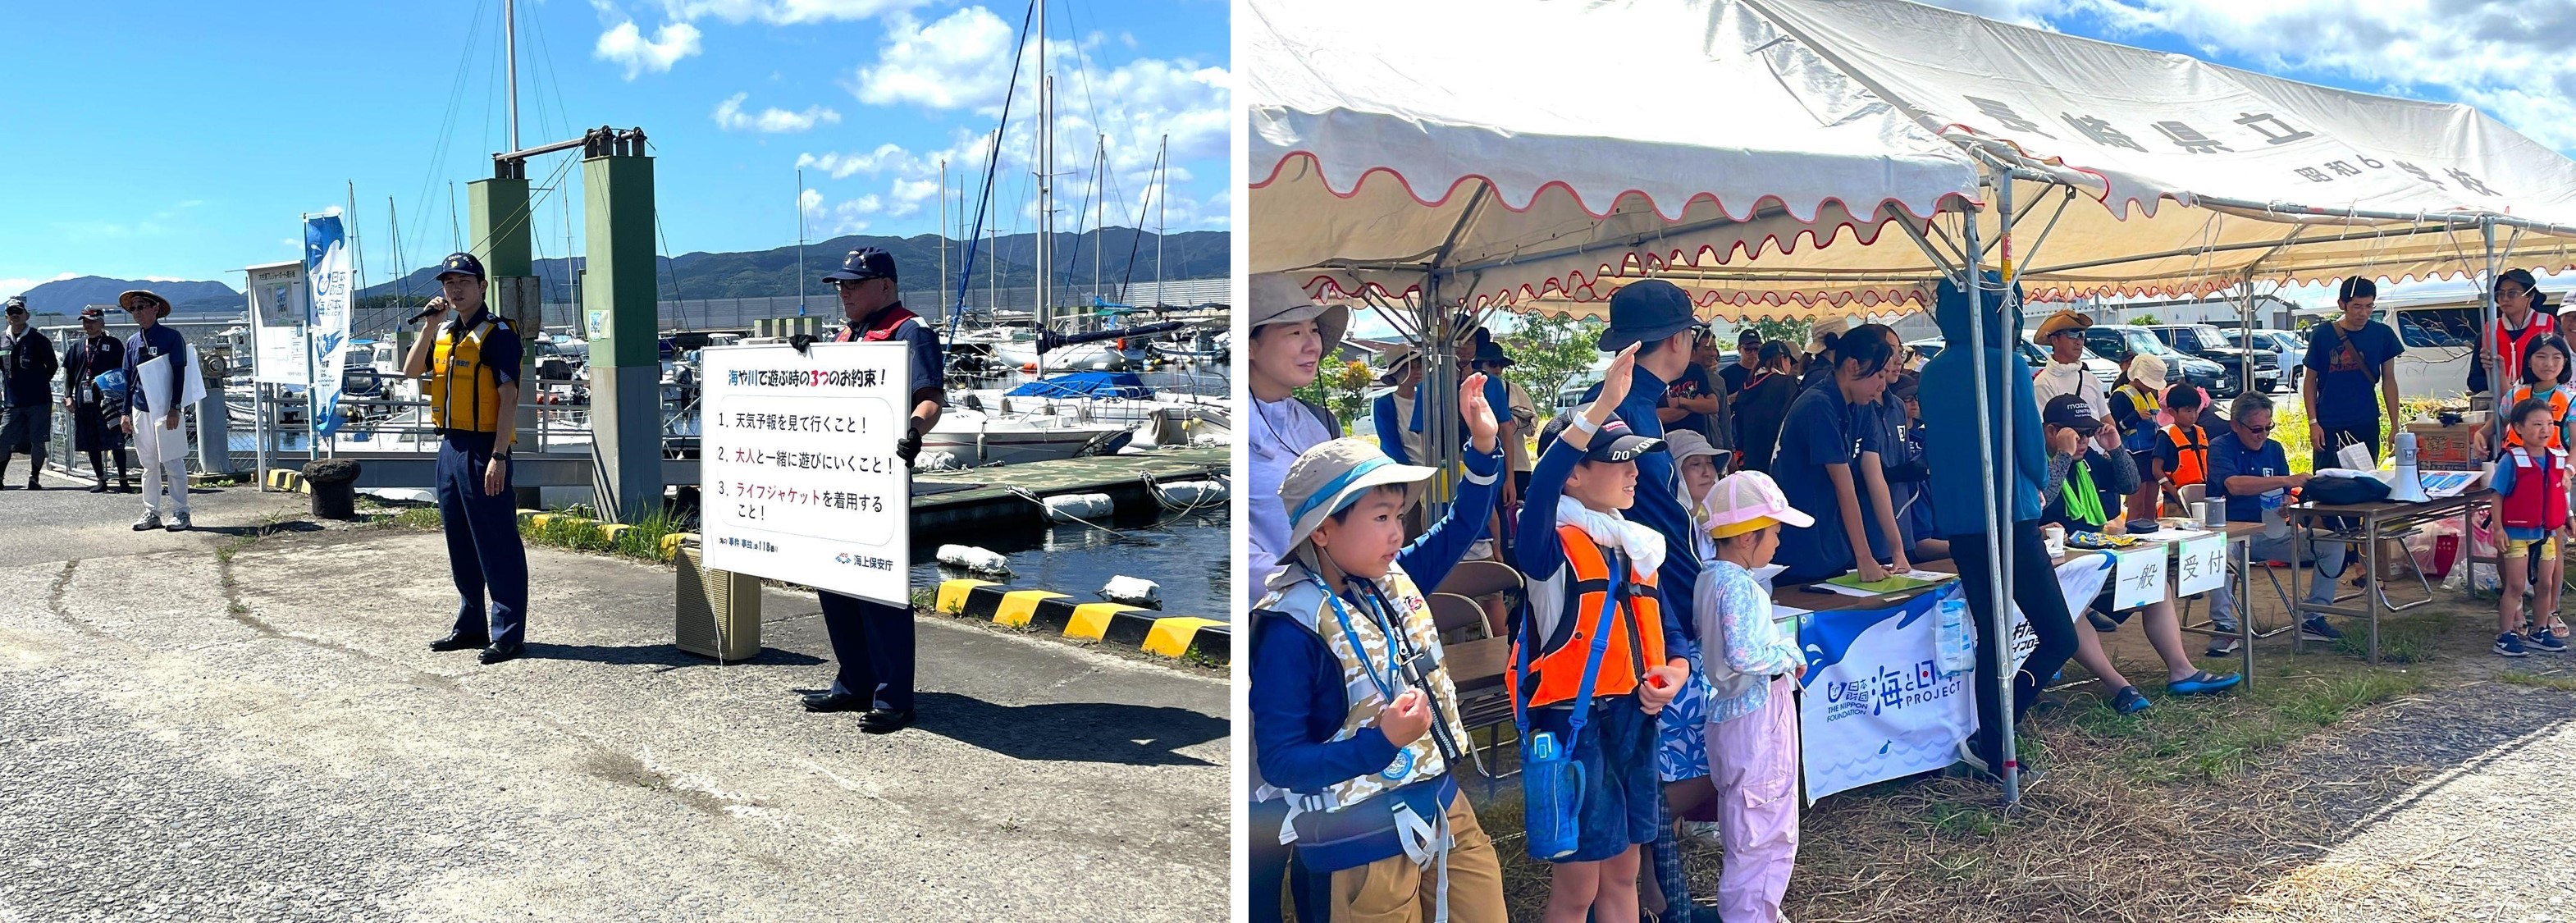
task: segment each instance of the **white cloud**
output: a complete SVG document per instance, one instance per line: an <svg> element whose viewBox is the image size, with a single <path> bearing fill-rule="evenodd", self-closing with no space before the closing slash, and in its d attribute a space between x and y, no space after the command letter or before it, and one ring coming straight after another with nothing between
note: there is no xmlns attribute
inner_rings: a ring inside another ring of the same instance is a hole
<svg viewBox="0 0 2576 923"><path fill-rule="evenodd" d="M684 22L667 23L657 28L653 39L645 39L635 22L625 21L612 25L598 38L594 51L594 58L621 64L626 68L625 79L632 81L646 71L658 73L668 72L679 59L702 53L701 32L694 26Z"/></svg>
<svg viewBox="0 0 2576 923"><path fill-rule="evenodd" d="M682 21L709 16L733 23L755 20L770 24L783 25L865 19L922 6L928 0L665 0L663 6L669 18Z"/></svg>
<svg viewBox="0 0 2576 923"><path fill-rule="evenodd" d="M997 113L1011 76L1016 28L982 6L970 6L924 26L907 12L889 16L887 40L875 64L859 68L850 89L861 101L876 105L917 104L936 109L971 108L982 113Z"/></svg>
<svg viewBox="0 0 2576 923"><path fill-rule="evenodd" d="M24 278L0 278L0 297L19 294L39 284L36 280Z"/></svg>
<svg viewBox="0 0 2576 923"><path fill-rule="evenodd" d="M837 124L841 118L836 111L819 105L811 106L799 113L770 107L753 116L743 113L742 105L747 99L748 93L738 93L719 103L712 115L714 121L726 131L751 130L766 133L805 132L820 124Z"/></svg>
<svg viewBox="0 0 2576 923"><path fill-rule="evenodd" d="M841 235L863 232L871 226L868 217L877 215L885 209L881 196L870 194L843 201L826 208L823 204L825 198L817 191L807 190L801 201L809 217L826 222L816 228L825 235Z"/></svg>
<svg viewBox="0 0 2576 923"><path fill-rule="evenodd" d="M802 211L810 215L820 213L820 207L824 200L822 193L812 188L805 188L800 193L800 207Z"/></svg>

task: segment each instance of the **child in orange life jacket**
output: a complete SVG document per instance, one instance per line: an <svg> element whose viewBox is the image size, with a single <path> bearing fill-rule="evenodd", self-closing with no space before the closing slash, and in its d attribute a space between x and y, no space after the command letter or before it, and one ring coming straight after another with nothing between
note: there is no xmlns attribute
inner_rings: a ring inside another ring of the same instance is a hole
<svg viewBox="0 0 2576 923"><path fill-rule="evenodd" d="M2166 389L2162 402L2172 422L2158 429L2146 479L2160 491L2165 501L2188 513L2179 489L2188 485L2206 485L2210 450L2209 433L2197 423L2204 408L2204 392L2186 381ZM2205 654L2213 658L2235 652L2241 643L2233 634L2237 629L2232 606L2212 605L2212 623L2215 630Z"/></svg>
<svg viewBox="0 0 2576 923"><path fill-rule="evenodd" d="M1690 642L1679 622L1682 606L1663 606L1655 576L1667 553L1689 554L1689 549L1666 549L1663 534L1621 516L1637 495L1637 455L1663 449L1662 440L1635 435L1612 415L1632 384L1637 349L1633 345L1614 358L1595 402L1559 417L1541 433L1541 449L1518 528L1521 567L1528 580L1526 617L1518 628L1512 669L1505 674L1529 731L1553 734L1581 769L1575 848L1565 855L1532 855L1555 864L1545 919L1554 923L1638 920L1639 845L1656 840L1662 793L1656 768L1656 717L1688 678ZM1587 671L1596 670L1589 700L1578 701ZM1599 661L1591 661L1596 635L1605 641Z"/></svg>
<svg viewBox="0 0 2576 923"><path fill-rule="evenodd" d="M1472 441L1453 506L1416 541L1405 544L1403 514L1419 496L1413 488L1438 470L1399 464L1365 441L1337 438L1305 450L1285 472L1278 497L1289 518L1288 552L1254 615L1250 708L1256 758L1268 787L1256 796L1288 803L1285 829L1264 832L1290 841L1313 880L1300 907L1327 909L1332 919L1499 922L1505 919L1498 859L1451 772L1470 747L1423 586L1436 586L1481 536L1495 497L1503 464L1494 409L1483 403L1478 375L1466 381L1460 408ZM1278 894L1255 896L1276 904Z"/></svg>
<svg viewBox="0 0 2576 923"><path fill-rule="evenodd" d="M1771 598L1751 572L1771 564L1783 525L1803 527L1814 519L1793 507L1766 473L1742 472L1719 481L1701 504L1707 534L1715 544L1715 555L1702 569L1692 599L1710 689L1702 721L1725 858L1718 885L1720 919L1780 920L1780 903L1794 865L1798 834L1797 774L1799 746L1794 692L1807 664L1793 633L1783 632L1772 619Z"/></svg>
<svg viewBox="0 0 2576 923"><path fill-rule="evenodd" d="M2524 656L2533 647L2549 653L2564 652L2565 645L2548 626L2534 627L2527 642L2516 632L2525 623L2521 611L2522 597L2536 545L2538 568L2534 611L2553 611L2557 605L2562 567L2552 535L2569 536L2569 494L2567 449L2549 444L2551 432L2559 423L2547 398L2527 398L2512 406L2506 418L2519 442L2504 449L2495 466L2493 485L2499 497L2497 507L2505 535L2501 568L2506 583L2499 601L2499 635L2492 650L2502 656Z"/></svg>

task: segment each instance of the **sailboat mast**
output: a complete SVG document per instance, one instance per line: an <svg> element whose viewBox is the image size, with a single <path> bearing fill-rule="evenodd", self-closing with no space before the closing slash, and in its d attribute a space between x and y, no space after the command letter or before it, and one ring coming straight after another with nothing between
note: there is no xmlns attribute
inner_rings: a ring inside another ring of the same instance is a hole
<svg viewBox="0 0 2576 923"><path fill-rule="evenodd" d="M795 201L795 209L797 217L798 265L797 275L799 288L798 313L800 317L806 315L807 279L807 272L805 264L805 237L806 233L803 202L805 188L802 183L801 167L795 170L798 188Z"/></svg>
<svg viewBox="0 0 2576 923"><path fill-rule="evenodd" d="M948 195L948 167L946 159L940 159L941 178L940 198L941 202L939 245L940 273L939 293L940 317L944 320L950 316L946 298L946 283L945 276L948 269L947 253L949 240Z"/></svg>
<svg viewBox="0 0 2576 923"><path fill-rule="evenodd" d="M516 71L515 38L515 0L504 0L505 48L508 94L509 134L511 151L523 150L520 143Z"/></svg>
<svg viewBox="0 0 2576 923"><path fill-rule="evenodd" d="M1092 291L1095 300L1099 300L1102 272L1102 254L1104 242L1105 190L1103 186L1105 159L1105 132L1097 136L1093 179L1095 212L1091 227L1094 240L1095 265Z"/></svg>
<svg viewBox="0 0 2576 923"><path fill-rule="evenodd" d="M1167 234L1168 184L1167 162L1168 152L1168 133L1162 136L1157 163L1158 188L1156 192L1157 216L1156 283L1156 297L1158 305L1168 302L1164 289L1165 281L1163 255L1163 238Z"/></svg>
<svg viewBox="0 0 2576 923"><path fill-rule="evenodd" d="M1037 259L1036 324L1041 331L1049 326L1048 297L1051 288L1053 208L1052 203L1053 156L1053 112L1052 79L1049 69L1049 55L1045 0L1037 0L1034 18L1036 40L1039 45L1037 63L1040 113L1037 131L1038 228L1036 254Z"/></svg>

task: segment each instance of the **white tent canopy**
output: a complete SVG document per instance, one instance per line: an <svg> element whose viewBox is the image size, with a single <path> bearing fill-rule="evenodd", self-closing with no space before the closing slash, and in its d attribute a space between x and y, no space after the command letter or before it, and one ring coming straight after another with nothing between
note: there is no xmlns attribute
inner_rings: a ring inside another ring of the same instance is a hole
<svg viewBox="0 0 2576 923"><path fill-rule="evenodd" d="M1890 214L1922 226L1936 210L1973 193L1978 168L1965 153L1876 101L1732 0L1617 0L1601 3L1465 0L1253 0L1239 25L1247 39L1244 94L1250 108L1252 271L1308 270L1342 290L1419 291L1440 268L1439 301L1470 303L1562 292L1606 298L1591 282L1605 273L1743 260L1743 252L1812 251L1842 235L1871 240ZM1882 285L1872 298L1901 297L1917 280ZM1515 54L1527 48L1575 49L1577 54ZM1778 304L1798 285L1765 292Z"/></svg>
<svg viewBox="0 0 2576 923"><path fill-rule="evenodd" d="M1913 241L1880 239L1892 215L1921 230L1934 205L1956 212L1976 197L1971 156L2011 185L2017 274L2032 296L2203 296L2248 281L2313 282L2353 273L2404 280L2485 271L2484 216L2498 216L2495 245L2505 264L2555 270L2576 264L2576 163L2468 108L2310 86L2167 54L2021 27L1900 0L1503 0L1376 4L1256 0L1247 24L1252 135L1252 259L1255 270L1297 270L1340 286L1417 291L1437 264L1441 302L1516 301L1525 309L1593 314L1621 279L1655 274L1693 289L1713 316L1806 316L1819 301L1841 314L1919 298L1944 270ZM1529 45L1587 49L1584 65L1565 66L1500 52ZM1985 263L2000 258L2001 216L1978 201Z"/></svg>

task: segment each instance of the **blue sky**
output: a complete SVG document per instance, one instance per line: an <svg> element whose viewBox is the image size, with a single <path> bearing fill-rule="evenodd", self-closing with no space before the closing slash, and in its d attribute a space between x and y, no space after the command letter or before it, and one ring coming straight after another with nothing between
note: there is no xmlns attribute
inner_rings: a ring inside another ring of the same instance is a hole
<svg viewBox="0 0 2576 923"><path fill-rule="evenodd" d="M406 262L425 266L452 248L448 187L489 175L489 153L507 148L499 0L274 2L245 6L173 0L7 4L0 27L10 38L0 104L0 294L67 274L219 280L239 287L241 266L297 258L298 215L344 204L356 183L356 220L371 282L394 275L387 198L394 198ZM799 164L806 165L805 220L812 240L846 233L921 234L939 230L939 157L949 157L952 185L981 172L1027 5L916 0L523 0L518 4L521 143L574 138L585 125L642 126L655 146L659 210L669 253L763 249L794 243ZM1049 27L1057 74L1059 230L1072 230L1092 181L1096 135L1109 133L1109 225L1135 225L1162 135L1172 136L1170 229L1222 228L1227 220L1229 43L1225 0L1052 0ZM1035 227L1030 158L1035 95L1024 75L996 185L996 223L1005 234ZM547 199L534 227L542 256L566 252L563 202ZM564 154L531 162L530 180L543 186ZM572 201L571 233L580 246L580 202Z"/></svg>

